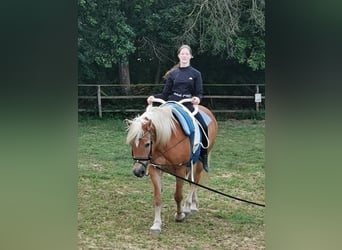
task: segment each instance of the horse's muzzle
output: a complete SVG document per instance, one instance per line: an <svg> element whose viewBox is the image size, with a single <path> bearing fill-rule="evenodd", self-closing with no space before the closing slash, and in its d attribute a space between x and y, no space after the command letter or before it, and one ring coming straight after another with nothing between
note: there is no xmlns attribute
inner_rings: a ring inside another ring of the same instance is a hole
<svg viewBox="0 0 342 250"><path fill-rule="evenodd" d="M133 167L133 171L134 175L141 178L142 177L146 175L146 164L140 161L138 161L134 163Z"/></svg>

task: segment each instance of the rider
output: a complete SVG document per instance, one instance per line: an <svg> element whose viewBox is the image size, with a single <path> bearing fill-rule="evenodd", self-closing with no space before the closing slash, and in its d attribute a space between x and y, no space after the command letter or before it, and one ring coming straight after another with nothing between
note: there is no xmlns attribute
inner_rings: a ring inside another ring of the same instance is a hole
<svg viewBox="0 0 342 250"><path fill-rule="evenodd" d="M198 105L203 97L203 86L201 74L198 70L194 68L190 65L190 61L193 57L191 48L187 45L183 45L178 49L177 54L180 62L165 73L164 78L166 81L162 93L152 96L148 97L147 101L150 106L153 102L153 98L158 98L162 99L166 101L170 100L175 101L179 101L186 98L191 98L191 103L183 103L192 113L194 109L192 105ZM208 129L206 124L201 114L198 111L195 116L203 128L206 135L202 134L202 142L203 146L201 149L200 157L203 164L203 168L208 172L208 158L207 149L208 143L206 137Z"/></svg>

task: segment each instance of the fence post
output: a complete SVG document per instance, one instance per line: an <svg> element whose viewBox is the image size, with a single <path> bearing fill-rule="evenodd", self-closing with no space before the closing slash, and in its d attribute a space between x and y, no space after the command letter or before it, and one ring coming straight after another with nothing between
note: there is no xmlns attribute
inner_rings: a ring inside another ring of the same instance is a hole
<svg viewBox="0 0 342 250"><path fill-rule="evenodd" d="M255 100L256 106L256 111L259 112L259 104L261 100L261 94L259 92L259 86L257 83L256 88Z"/></svg>
<svg viewBox="0 0 342 250"><path fill-rule="evenodd" d="M97 87L97 95L98 103L99 117L102 118L102 111L101 96L101 87L99 84Z"/></svg>

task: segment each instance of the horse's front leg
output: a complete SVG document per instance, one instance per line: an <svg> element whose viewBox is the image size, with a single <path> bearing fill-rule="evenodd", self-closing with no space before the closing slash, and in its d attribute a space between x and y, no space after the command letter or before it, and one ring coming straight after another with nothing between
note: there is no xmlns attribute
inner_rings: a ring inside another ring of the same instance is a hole
<svg viewBox="0 0 342 250"><path fill-rule="evenodd" d="M181 222L185 219L186 215L182 210L181 201L182 203L183 195L183 183L184 183L182 179L176 178L176 190L174 196L175 202L176 200L177 211L175 215L175 219L177 222ZM186 171L186 167L181 167L177 169L176 174L177 175L183 177L185 177Z"/></svg>
<svg viewBox="0 0 342 250"><path fill-rule="evenodd" d="M150 176L153 186L154 200L154 204L155 216L153 224L149 231L152 233L160 233L161 231L161 227L162 223L161 218L161 180L162 172L152 167L150 167L149 172Z"/></svg>

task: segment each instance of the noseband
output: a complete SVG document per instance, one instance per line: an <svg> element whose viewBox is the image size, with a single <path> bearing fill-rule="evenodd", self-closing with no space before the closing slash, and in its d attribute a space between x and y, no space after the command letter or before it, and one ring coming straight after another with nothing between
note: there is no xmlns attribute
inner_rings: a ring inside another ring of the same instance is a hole
<svg viewBox="0 0 342 250"><path fill-rule="evenodd" d="M152 159L152 134L150 130L147 130L142 136L139 140L145 137L146 134L149 134L149 153L147 157L135 157L133 153L133 148L132 151L132 156L133 160L137 163L139 163L145 167L146 169L147 167L147 163L143 163L145 162L143 161L148 162Z"/></svg>

